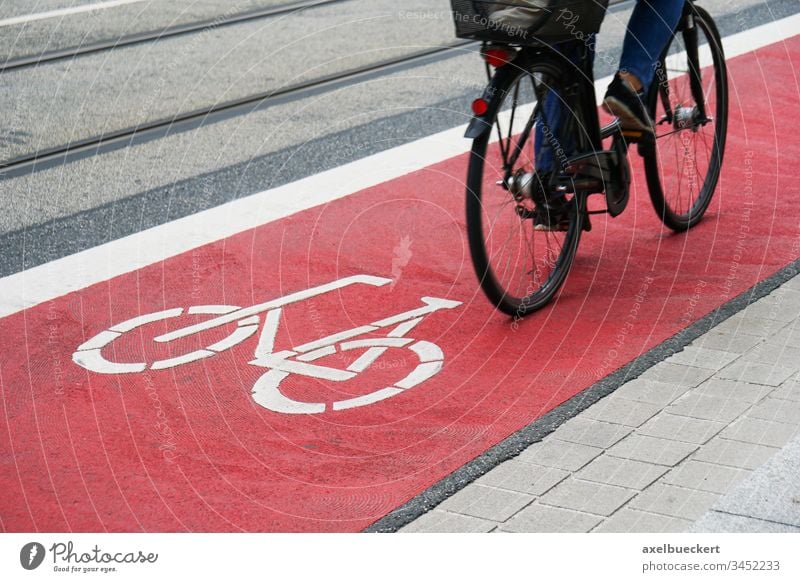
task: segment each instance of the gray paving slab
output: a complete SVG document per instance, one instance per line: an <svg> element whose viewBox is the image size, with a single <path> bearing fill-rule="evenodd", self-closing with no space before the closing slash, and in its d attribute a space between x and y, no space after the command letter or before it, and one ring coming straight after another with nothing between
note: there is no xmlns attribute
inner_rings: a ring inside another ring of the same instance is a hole
<svg viewBox="0 0 800 582"><path fill-rule="evenodd" d="M714 372L710 370L677 364L673 364L662 362L651 368L641 375L640 378L654 380L687 387L695 387L712 376Z"/></svg>
<svg viewBox="0 0 800 582"><path fill-rule="evenodd" d="M604 521L591 532L596 533L677 533L684 532L692 526L692 521L673 517L645 512L627 508L623 508L612 516Z"/></svg>
<svg viewBox="0 0 800 582"><path fill-rule="evenodd" d="M800 433L800 426L793 424L787 424L761 418L746 417L738 420L727 427L719 434L721 438L773 447L781 448Z"/></svg>
<svg viewBox="0 0 800 582"><path fill-rule="evenodd" d="M800 402L769 397L754 407L747 415L751 417L775 421L793 425L795 426L800 425Z"/></svg>
<svg viewBox="0 0 800 582"><path fill-rule="evenodd" d="M600 421L631 427L637 427L641 425L660 411L661 407L651 404L629 400L616 395L612 395L604 399L588 409L584 414L588 418Z"/></svg>
<svg viewBox="0 0 800 582"><path fill-rule="evenodd" d="M501 464L477 480L477 484L500 488L535 496L539 496L547 492L570 475L568 471L534 464L515 459Z"/></svg>
<svg viewBox="0 0 800 582"><path fill-rule="evenodd" d="M755 469L763 464L776 453L779 449L758 444L715 438L703 446L693 455L693 459L726 466L747 469Z"/></svg>
<svg viewBox="0 0 800 582"><path fill-rule="evenodd" d="M631 435L607 451L608 455L663 465L670 467L677 465L698 449L699 445L669 439L654 437L636 433Z"/></svg>
<svg viewBox="0 0 800 582"><path fill-rule="evenodd" d="M611 515L636 495L637 491L621 487L569 478L539 499L539 503L566 509L605 516Z"/></svg>
<svg viewBox="0 0 800 582"><path fill-rule="evenodd" d="M689 520L696 521L706 513L718 499L718 495L711 493L661 483L657 483L646 490L635 498L630 504L630 508Z"/></svg>
<svg viewBox="0 0 800 582"><path fill-rule="evenodd" d="M668 484L696 490L720 494L724 494L749 475L750 471L738 468L723 466L716 464L703 462L691 459L665 476L661 482Z"/></svg>
<svg viewBox="0 0 800 582"><path fill-rule="evenodd" d="M690 386L679 385L642 378L638 378L625 384L616 391L615 395L626 399L645 403L663 407L672 402L689 390Z"/></svg>
<svg viewBox="0 0 800 582"><path fill-rule="evenodd" d="M720 422L727 424L740 416L752 406L752 402L725 397L718 397L692 391L691 393L686 394L665 409L670 414Z"/></svg>
<svg viewBox="0 0 800 582"><path fill-rule="evenodd" d="M519 457L521 461L568 471L576 471L587 464L602 453L604 449L553 439L549 439L540 443L536 443L521 453Z"/></svg>
<svg viewBox="0 0 800 582"><path fill-rule="evenodd" d="M703 383L694 390L694 394L702 394L716 397L744 401L754 404L758 402L775 391L775 387L723 379L717 378L711 378Z"/></svg>
<svg viewBox="0 0 800 582"><path fill-rule="evenodd" d="M749 361L767 364L793 370L796 372L800 370L800 348L783 345L778 345L766 343L758 346L742 356L742 361Z"/></svg>
<svg viewBox="0 0 800 582"><path fill-rule="evenodd" d="M496 522L503 522L534 500L533 496L517 492L487 487L482 485L476 485L460 491L440 504L438 508L442 510Z"/></svg>
<svg viewBox="0 0 800 582"><path fill-rule="evenodd" d="M623 487L630 489L642 490L654 482L667 472L668 468L664 466L606 455L604 455L594 460L574 475L579 479Z"/></svg>
<svg viewBox="0 0 800 582"><path fill-rule="evenodd" d="M685 349L673 355L665 361L669 363L685 365L717 371L742 356L738 353L718 350L705 347L687 346Z"/></svg>
<svg viewBox="0 0 800 582"><path fill-rule="evenodd" d="M800 379L795 377L789 380L776 389L771 395L773 398L797 402L800 402Z"/></svg>
<svg viewBox="0 0 800 582"><path fill-rule="evenodd" d="M790 378L798 370L762 363L749 361L741 359L715 373L715 377L719 378L764 385L773 386L778 386Z"/></svg>
<svg viewBox="0 0 800 582"><path fill-rule="evenodd" d="M594 420L580 415L568 421L556 430L552 437L560 440L600 448L606 448L610 447L628 435L632 431L631 427Z"/></svg>
<svg viewBox="0 0 800 582"><path fill-rule="evenodd" d="M526 533L570 533L589 532L602 521L602 517L555 507L549 507L534 503L521 511L505 523L499 526L499 531Z"/></svg>
<svg viewBox="0 0 800 582"><path fill-rule="evenodd" d="M399 530L402 533L487 533L497 526L496 522L444 511L436 509L427 513L410 524Z"/></svg>
<svg viewBox="0 0 800 582"><path fill-rule="evenodd" d="M760 338L767 338L778 332L786 326L788 322L777 321L760 317L747 316L740 312L719 325L716 329L718 332L756 336Z"/></svg>
<svg viewBox="0 0 800 582"><path fill-rule="evenodd" d="M637 430L637 434L696 444L702 444L707 442L722 430L726 426L724 423L670 414L663 411Z"/></svg>
<svg viewBox="0 0 800 582"><path fill-rule="evenodd" d="M736 334L728 332L720 332L715 329L696 340L692 345L734 353L743 353L763 342L762 338L757 337L744 334Z"/></svg>

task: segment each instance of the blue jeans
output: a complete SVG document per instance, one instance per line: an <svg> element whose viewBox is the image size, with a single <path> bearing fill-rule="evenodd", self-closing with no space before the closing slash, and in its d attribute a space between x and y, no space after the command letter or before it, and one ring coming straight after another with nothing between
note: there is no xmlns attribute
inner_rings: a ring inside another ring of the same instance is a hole
<svg viewBox="0 0 800 582"><path fill-rule="evenodd" d="M653 81L657 61L670 39L678 23L684 7L684 0L638 0L629 20L620 61L619 70L634 75L641 83L645 94ZM537 171L546 172L554 170L564 157L571 155L571 143L559 144L556 138L560 135L559 129L563 120L559 97L551 90L545 98L542 108L543 119L536 125L535 140L535 157ZM594 39L590 39L586 46L594 47ZM575 62L571 55L565 54L569 58Z"/></svg>

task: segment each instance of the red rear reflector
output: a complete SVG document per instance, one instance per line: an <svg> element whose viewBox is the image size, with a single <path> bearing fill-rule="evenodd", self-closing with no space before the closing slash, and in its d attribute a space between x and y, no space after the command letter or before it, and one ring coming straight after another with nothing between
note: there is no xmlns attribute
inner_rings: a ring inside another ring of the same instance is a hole
<svg viewBox="0 0 800 582"><path fill-rule="evenodd" d="M511 60L515 53L501 48L489 48L482 53L484 60L490 65L494 67L499 67L505 65Z"/></svg>
<svg viewBox="0 0 800 582"><path fill-rule="evenodd" d="M474 100L472 104L472 110L475 115L480 116L484 115L488 110L488 104L486 100L482 98L477 98L479 99Z"/></svg>

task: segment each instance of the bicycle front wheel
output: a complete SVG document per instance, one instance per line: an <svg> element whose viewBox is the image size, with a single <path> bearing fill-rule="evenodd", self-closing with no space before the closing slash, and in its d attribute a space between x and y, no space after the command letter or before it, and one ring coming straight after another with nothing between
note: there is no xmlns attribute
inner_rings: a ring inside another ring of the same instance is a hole
<svg viewBox="0 0 800 582"><path fill-rule="evenodd" d="M658 64L649 102L651 116L655 123L656 135L655 144L644 149L644 163L648 187L655 210L666 226L678 232L687 230L699 222L710 204L719 178L724 152L727 127L728 105L727 71L720 36L709 14L702 7L692 6L683 20L683 26L675 35Z"/></svg>
<svg viewBox="0 0 800 582"><path fill-rule="evenodd" d="M533 159L536 125L547 123L543 116L541 104L544 98L556 98L561 94L558 74L554 68L539 64L518 68L512 63L497 72L494 85L495 102L490 105L492 130L474 140L469 162L466 203L468 239L474 267L484 293L499 310L511 316L521 317L546 305L560 289L570 269L580 238L585 208L585 197L569 193L564 194L561 203L564 218L557 232L537 229L535 223L536 203L530 195L512 187L512 183L541 180ZM573 110L561 102L562 131L555 135L549 133L556 154L563 157L567 148L563 135L577 126Z"/></svg>

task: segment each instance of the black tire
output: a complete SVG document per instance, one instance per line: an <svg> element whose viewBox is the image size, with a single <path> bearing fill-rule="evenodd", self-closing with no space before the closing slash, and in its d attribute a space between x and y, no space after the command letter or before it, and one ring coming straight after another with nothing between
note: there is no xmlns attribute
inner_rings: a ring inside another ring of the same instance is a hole
<svg viewBox="0 0 800 582"><path fill-rule="evenodd" d="M508 174L504 169L516 147L520 153L511 170L533 171L533 130L525 137L524 127L537 123L539 108L524 111L524 104L532 103L537 92L549 87L559 96L559 75L555 67L542 63L517 67L512 63L497 71L493 83L495 97L490 104L488 116L493 128L474 140L470 156L467 183L466 217L469 244L474 267L482 288L488 298L500 311L515 317L521 317L545 306L559 291L570 269L580 240L585 210L585 197L568 193L565 197L569 205L569 223L565 232L547 232L534 230L534 219L519 215L519 204L506 186L496 184ZM574 131L572 109L562 102L563 115L570 117L564 131ZM502 136L496 143L489 144L491 136ZM527 199L524 204L534 204Z"/></svg>
<svg viewBox="0 0 800 582"><path fill-rule="evenodd" d="M694 72L686 57L679 58L686 50L686 31L679 30L671 41L660 61L649 97L650 114L656 125L656 144L642 147L648 188L655 211L666 226L677 232L687 231L701 220L711 201L718 182L724 155L727 128L728 106L727 70L720 37L715 24L707 12L701 7L691 5L689 9L696 25L698 47L707 45L710 50L713 69L701 69L700 81L705 98L706 115L713 118L705 124L692 120L681 125L679 116L675 116L672 124L667 121L663 100L667 99L673 112L691 112L698 102L692 96L690 75Z"/></svg>

